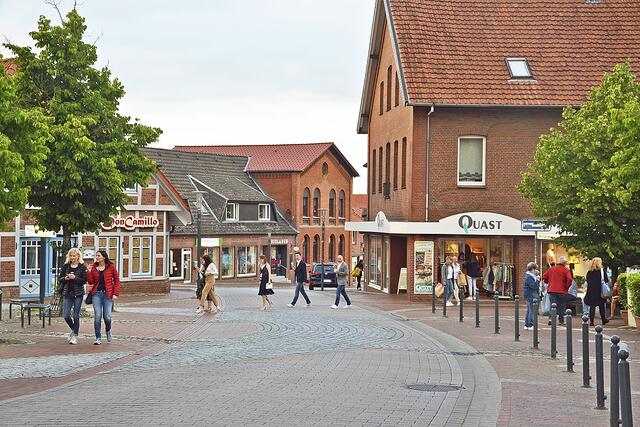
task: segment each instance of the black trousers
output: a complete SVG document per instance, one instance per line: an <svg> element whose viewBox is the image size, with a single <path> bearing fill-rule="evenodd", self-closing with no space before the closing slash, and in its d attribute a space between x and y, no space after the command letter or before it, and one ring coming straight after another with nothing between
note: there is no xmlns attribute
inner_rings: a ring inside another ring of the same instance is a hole
<svg viewBox="0 0 640 427"><path fill-rule="evenodd" d="M607 321L606 320L606 306L604 301L597 306L600 312L600 316L603 322ZM594 322L595 314L595 308L596 306L590 305L589 308L589 314L590 322L592 323Z"/></svg>

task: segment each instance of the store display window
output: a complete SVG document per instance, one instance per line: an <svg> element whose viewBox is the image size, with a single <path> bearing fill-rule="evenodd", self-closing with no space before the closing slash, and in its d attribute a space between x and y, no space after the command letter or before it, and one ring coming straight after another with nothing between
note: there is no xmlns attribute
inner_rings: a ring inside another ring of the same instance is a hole
<svg viewBox="0 0 640 427"><path fill-rule="evenodd" d="M256 263L257 259L256 255L257 251L257 247L253 246L241 246L237 248L237 254L238 276L247 276L256 274Z"/></svg>
<svg viewBox="0 0 640 427"><path fill-rule="evenodd" d="M222 277L225 278L234 277L234 247L222 247L221 263L221 267L220 269Z"/></svg>
<svg viewBox="0 0 640 427"><path fill-rule="evenodd" d="M381 271L382 267L382 238L379 236L371 236L369 240L369 282L372 286L377 287L381 286L382 275Z"/></svg>

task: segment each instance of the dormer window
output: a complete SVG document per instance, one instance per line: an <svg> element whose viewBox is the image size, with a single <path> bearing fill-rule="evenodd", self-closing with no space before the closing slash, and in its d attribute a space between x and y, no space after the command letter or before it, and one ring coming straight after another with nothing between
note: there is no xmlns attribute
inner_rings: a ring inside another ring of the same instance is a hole
<svg viewBox="0 0 640 427"><path fill-rule="evenodd" d="M511 79L533 79L531 72L528 62L525 58L507 58L506 61L510 75Z"/></svg>
<svg viewBox="0 0 640 427"><path fill-rule="evenodd" d="M226 210L226 220L229 221L238 221L239 219L239 207L237 203L227 203Z"/></svg>
<svg viewBox="0 0 640 427"><path fill-rule="evenodd" d="M261 221L270 221L271 219L271 206L268 204L259 204L258 209L258 220Z"/></svg>

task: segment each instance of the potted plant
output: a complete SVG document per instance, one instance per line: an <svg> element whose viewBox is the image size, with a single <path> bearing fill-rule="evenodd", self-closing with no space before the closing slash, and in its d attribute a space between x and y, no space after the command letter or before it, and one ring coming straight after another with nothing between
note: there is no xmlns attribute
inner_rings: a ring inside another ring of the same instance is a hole
<svg viewBox="0 0 640 427"><path fill-rule="evenodd" d="M628 308L631 312L629 316L633 315L634 317L636 327L640 327L640 274L636 274L627 276L627 296Z"/></svg>
<svg viewBox="0 0 640 427"><path fill-rule="evenodd" d="M627 289L627 283L628 273L621 273L617 278L617 282L619 287L618 292L618 299L620 306L621 314L625 325L629 325L628 318L628 312Z"/></svg>

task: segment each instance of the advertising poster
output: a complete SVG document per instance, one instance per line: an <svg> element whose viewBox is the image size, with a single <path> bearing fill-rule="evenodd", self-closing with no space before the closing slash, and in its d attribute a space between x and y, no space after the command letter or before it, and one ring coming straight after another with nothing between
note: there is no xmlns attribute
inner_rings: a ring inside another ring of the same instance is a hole
<svg viewBox="0 0 640 427"><path fill-rule="evenodd" d="M416 241L414 244L414 294L431 294L433 285L434 259L434 241Z"/></svg>

